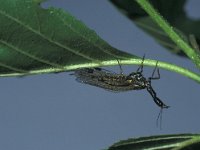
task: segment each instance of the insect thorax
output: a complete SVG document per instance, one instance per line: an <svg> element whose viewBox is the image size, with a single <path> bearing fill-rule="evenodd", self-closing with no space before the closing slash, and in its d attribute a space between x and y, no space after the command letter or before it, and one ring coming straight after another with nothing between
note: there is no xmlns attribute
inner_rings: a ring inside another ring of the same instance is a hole
<svg viewBox="0 0 200 150"><path fill-rule="evenodd" d="M133 83L137 89L142 89L146 88L149 83L149 81L141 74L143 73L138 72L134 72L130 74L127 76L128 81L129 79L131 83L132 81L132 85Z"/></svg>

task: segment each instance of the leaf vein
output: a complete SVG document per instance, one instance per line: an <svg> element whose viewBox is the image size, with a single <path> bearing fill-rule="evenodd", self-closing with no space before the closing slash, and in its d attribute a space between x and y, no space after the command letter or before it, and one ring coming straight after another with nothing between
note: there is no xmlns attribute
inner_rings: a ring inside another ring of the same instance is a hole
<svg viewBox="0 0 200 150"><path fill-rule="evenodd" d="M8 18L23 26L31 31L36 34L40 36L45 39L51 43L52 43L71 52L84 58L90 60L96 61L96 60L88 56L86 56L86 55L76 51L73 49L69 47L63 45L58 42L52 40L39 32L35 30L29 26L25 24L19 20L10 15L5 12L1 10L0 9L0 14L4 15Z"/></svg>
<svg viewBox="0 0 200 150"><path fill-rule="evenodd" d="M7 69L18 72L23 73L27 73L27 71L22 69L16 68L14 67L1 62L0 61L0 66Z"/></svg>
<svg viewBox="0 0 200 150"><path fill-rule="evenodd" d="M10 44L5 41L4 42L1 38L0 42L10 48L26 56L38 61L46 64L49 65L54 66L52 67L62 68L62 66L54 63L52 63L48 61L35 56L31 54L27 53L26 52L19 49L17 47Z"/></svg>

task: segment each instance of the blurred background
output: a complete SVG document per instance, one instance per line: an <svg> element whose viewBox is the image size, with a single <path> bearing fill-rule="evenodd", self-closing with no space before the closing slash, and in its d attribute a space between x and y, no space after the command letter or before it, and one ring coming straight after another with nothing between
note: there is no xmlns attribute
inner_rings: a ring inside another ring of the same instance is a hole
<svg viewBox="0 0 200 150"><path fill-rule="evenodd" d="M1 99L0 100L0 149L5 150L56 150L81 150L96 150L105 149L117 141L134 137L146 136L164 134L187 133L200 133L200 123L198 116L200 113L199 88L199 84L187 78L175 73L160 69L161 76L161 80L152 81L152 85L156 91L159 98L163 100L166 104L172 106L168 109L163 111L162 130L156 127L156 120L160 110L153 101L152 98L146 90L125 92L121 93L114 93L98 88L76 82L74 76L70 76L69 72L63 73L31 76L20 78L0 78ZM147 59L154 59L173 63L191 70L198 72L190 60L174 55L170 53L155 42L153 38L149 36L137 27L117 10L109 1L105 0L49 0L41 5L46 8L51 6L64 9L83 22L91 29L111 45L116 48L142 57L145 53ZM189 0L185 8L189 16L194 19L199 19L200 15L200 1L196 0ZM136 70L138 66L128 65L130 66L122 66L125 73L129 73ZM144 67L144 73L147 78L151 75L153 68L149 67ZM119 73L119 66L114 67L107 67L107 69L113 70Z"/></svg>

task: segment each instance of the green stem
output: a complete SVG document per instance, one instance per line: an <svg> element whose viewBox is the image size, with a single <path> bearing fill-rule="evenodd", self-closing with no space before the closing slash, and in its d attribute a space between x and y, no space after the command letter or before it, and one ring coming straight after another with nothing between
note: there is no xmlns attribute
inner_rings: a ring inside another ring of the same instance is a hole
<svg viewBox="0 0 200 150"><path fill-rule="evenodd" d="M158 61L158 64L157 61L158 60L155 60L145 59L143 63L144 65L149 66L156 66L156 63L159 68L161 68L171 71L178 73L187 77L193 80L198 82L199 84L200 82L200 75L193 72L185 68L177 66L173 64L168 63L160 61ZM143 62L142 61L141 59L133 59L131 60L124 60L120 61L120 64L135 64L139 65Z"/></svg>
<svg viewBox="0 0 200 150"><path fill-rule="evenodd" d="M163 18L153 7L148 1L149 0L136 0L137 2L151 17L166 33L184 52L196 65L199 69L200 67L200 60L198 55L195 51L195 50L190 47L174 30L172 26L170 26L168 22L165 20Z"/></svg>
<svg viewBox="0 0 200 150"><path fill-rule="evenodd" d="M24 73L18 73L4 74L0 75L0 77L11 77L22 76L38 74L51 73L61 72L66 71L70 71L82 68L98 67L105 66L109 66L118 65L118 61L116 60L112 60L110 61L105 61L100 64L98 63L89 63L76 65L66 66L62 68L50 68L46 69L29 71L30 72ZM157 67L161 68L175 72L176 72L185 76L195 81L200 83L200 75L197 74L191 71L186 69L169 63L158 61ZM121 59L120 64L125 65L140 65L142 61L142 59L130 59L126 60L122 60ZM155 66L157 61L158 60L155 60L145 59L143 63L144 65L149 66Z"/></svg>

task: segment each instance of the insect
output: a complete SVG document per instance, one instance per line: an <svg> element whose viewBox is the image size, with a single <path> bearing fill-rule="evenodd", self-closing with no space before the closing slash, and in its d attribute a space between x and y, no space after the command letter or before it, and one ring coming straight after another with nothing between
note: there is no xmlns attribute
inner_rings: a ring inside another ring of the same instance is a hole
<svg viewBox="0 0 200 150"><path fill-rule="evenodd" d="M76 70L74 73L75 76L77 81L83 83L98 87L114 92L119 92L133 90L140 90L145 89L149 92L157 106L159 106L161 109L157 119L157 123L158 125L158 120L160 117L160 123L161 125L162 115L162 109L165 108L169 108L169 106L164 103L161 99L157 97L157 93L154 90L151 84L151 81L154 80L160 79L160 75L159 70L157 66L158 61L152 73L152 76L146 79L143 75L143 69L144 55L142 61L142 62L138 69L137 68L136 72L132 72L128 75L125 75L119 62L118 60L118 63L120 68L120 72L119 74L100 68L87 68ZM153 76L157 70L157 77Z"/></svg>
<svg viewBox="0 0 200 150"><path fill-rule="evenodd" d="M143 73L143 65L144 57L142 63L140 66L137 70L136 72L133 72L128 75L124 75L122 69L121 65L119 63L120 69L120 74L115 73L101 68L87 68L76 70L74 73L75 76L77 81L83 83L98 87L109 90L109 91L118 92L133 90L138 90L147 89L156 104L161 108L168 108L170 107L165 104L158 98L156 93L152 87L151 83L151 79L152 80L160 79L160 75L159 70L157 67L157 63L156 62L156 67L154 69L151 77L147 78L144 77L142 73ZM158 76L154 78L154 74L157 69Z"/></svg>

